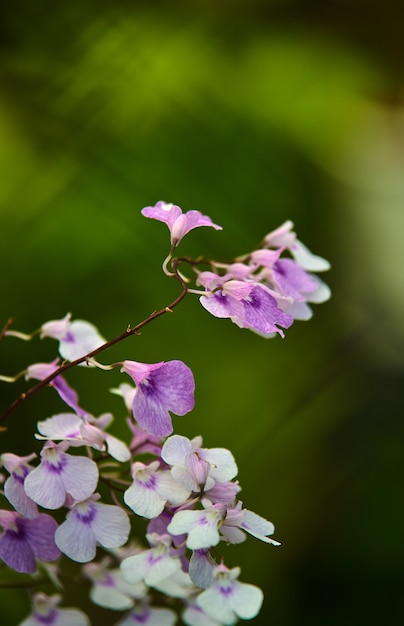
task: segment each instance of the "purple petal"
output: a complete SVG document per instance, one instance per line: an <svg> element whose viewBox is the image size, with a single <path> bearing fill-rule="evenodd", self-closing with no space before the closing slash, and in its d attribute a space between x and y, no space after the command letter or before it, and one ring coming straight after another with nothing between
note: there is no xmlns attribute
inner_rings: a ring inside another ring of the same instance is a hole
<svg viewBox="0 0 404 626"><path fill-rule="evenodd" d="M280 310L275 299L260 286L255 286L246 300L243 300L243 312L241 319L245 327L253 329L264 334L277 332L283 336L283 332L276 326L278 325L284 328L290 327L294 320L292 316Z"/></svg>
<svg viewBox="0 0 404 626"><path fill-rule="evenodd" d="M30 520L21 520L26 534L26 539L30 544L35 555L39 559L46 561L55 561L61 554L55 543L54 538L55 532L58 526L56 521L50 516L46 514L41 514L37 517Z"/></svg>
<svg viewBox="0 0 404 626"><path fill-rule="evenodd" d="M0 537L0 557L8 566L17 571L23 573L34 573L36 570L36 563L33 550L24 537L21 531L6 530Z"/></svg>
<svg viewBox="0 0 404 626"><path fill-rule="evenodd" d="M153 435L162 437L170 434L173 430L170 416L168 410L177 415L184 415L194 408L194 393L195 385L192 370L181 361L174 360L166 363L161 367L153 371L144 383L139 385L133 404L133 413L140 426Z"/></svg>

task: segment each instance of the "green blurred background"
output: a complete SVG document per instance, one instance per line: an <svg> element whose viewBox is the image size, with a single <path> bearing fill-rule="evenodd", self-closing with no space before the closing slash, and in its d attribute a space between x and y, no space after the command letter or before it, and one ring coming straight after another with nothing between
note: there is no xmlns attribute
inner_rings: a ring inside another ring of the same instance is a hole
<svg viewBox="0 0 404 626"><path fill-rule="evenodd" d="M181 253L227 259L254 248L264 235L287 219L293 220L300 240L332 263L332 271L324 278L334 290L331 302L317 307L311 322L296 322L284 339L265 340L205 312L191 295L179 308L102 356L105 363L126 358L148 362L180 358L193 368L197 384L197 405L192 415L174 420L175 432L191 436L201 433L207 446L228 446L237 458L244 505L273 521L282 548L271 548L254 539L226 552L227 565L242 565L241 580L262 586L266 602L255 623L288 626L399 624L402 618L403 526L403 334L404 292L401 250L404 230L404 115L402 81L404 42L399 11L387 2L291 0L231 0L152 2L85 0L67 3L15 1L0 6L0 250L1 326L13 315L15 328L28 332L71 311L74 317L91 320L110 339L174 298L178 289L159 269L169 246L166 226L141 218L141 207L163 200L201 211L223 226L223 233L201 228L188 236L181 246ZM27 455L36 445L32 434L36 421L63 409L55 393L47 389L31 399L10 418L1 449ZM107 391L122 380L119 374L79 370L67 376L80 392L81 404L95 414L111 410L115 413L114 433L126 434L121 401ZM1 343L1 374L14 374L31 362L54 359L56 344L50 340L26 344L11 338ZM30 610L25 591L1 591L3 626L17 624ZM4 409L28 384L1 386L1 404ZM97 623L114 623L119 617L108 612L104 622L98 612ZM74 604L74 593L68 588L68 600Z"/></svg>

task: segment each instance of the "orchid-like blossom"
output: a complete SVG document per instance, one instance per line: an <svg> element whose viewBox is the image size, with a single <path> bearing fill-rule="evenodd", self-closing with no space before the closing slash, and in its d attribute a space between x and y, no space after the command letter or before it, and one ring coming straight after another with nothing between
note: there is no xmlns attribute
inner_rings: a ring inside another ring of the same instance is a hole
<svg viewBox="0 0 404 626"><path fill-rule="evenodd" d="M201 502L204 510L181 510L176 512L167 527L168 532L174 535L178 535L187 534L186 544L188 548L195 550L206 549L217 545L220 541L219 526L222 524L226 514L226 507L222 503L212 504L208 499L204 498Z"/></svg>
<svg viewBox="0 0 404 626"><path fill-rule="evenodd" d="M164 437L172 433L173 428L169 411L181 416L192 410L194 406L194 394L195 384L192 370L181 361L177 360L148 364L125 360L122 365L121 371L126 373L132 378L136 385L136 392L133 402L133 414L139 425L147 432L155 436Z"/></svg>
<svg viewBox="0 0 404 626"><path fill-rule="evenodd" d="M97 543L106 548L116 548L121 546L127 541L130 530L130 525L127 513L120 507L113 505L109 505L98 502L100 496L95 494L82 502L76 502L72 507L65 520L58 528L55 534L55 541L60 550L71 559L80 563L87 563L95 558Z"/></svg>
<svg viewBox="0 0 404 626"><path fill-rule="evenodd" d="M54 537L57 526L57 522L50 516L46 514L40 514L31 519L25 518L18 512L5 510L0 510L0 525L4 530L0 537L0 557L8 566L21 573L36 573L36 559L47 561L54 561L60 557L60 552L54 541Z"/></svg>
<svg viewBox="0 0 404 626"><path fill-rule="evenodd" d="M292 316L280 309L274 293L259 282L230 280L223 284L222 289L208 295L199 297L203 307L213 315L220 318L229 318L240 327L251 329L263 335L269 335L273 333L278 333L284 338L284 334L280 327L287 329L291 326L294 320Z"/></svg>
<svg viewBox="0 0 404 626"><path fill-rule="evenodd" d="M92 324L83 320L77 320L71 321L71 314L69 313L62 319L49 321L42 325L40 335L41 338L48 337L53 338L59 341L59 352L62 357L69 361L74 361L84 356L103 345L107 341L100 334L97 328Z"/></svg>
<svg viewBox="0 0 404 626"><path fill-rule="evenodd" d="M146 594L146 587L142 582L135 585L131 585L124 580L121 572L119 568L109 569L110 559L106 558L99 562L89 562L83 566L84 573L91 581L93 585L90 591L90 598L96 605L115 610L126 610L134 607L134 600L144 598Z"/></svg>
<svg viewBox="0 0 404 626"><path fill-rule="evenodd" d="M41 592L36 594L33 599L33 606L31 615L18 625L21 626L89 626L90 623L87 617L81 610L74 608L57 608L62 598L58 593L50 597Z"/></svg>
<svg viewBox="0 0 404 626"><path fill-rule="evenodd" d="M38 516L38 510L35 502L26 495L24 488L24 482L26 477L33 468L29 463L32 459L36 457L35 453L24 457L20 457L11 453L3 453L0 458L0 462L10 474L9 478L4 482L4 495L14 508L25 517L31 519Z"/></svg>
<svg viewBox="0 0 404 626"><path fill-rule="evenodd" d="M131 584L136 584L143 580L149 587L155 587L158 582L172 576L181 569L181 562L179 558L171 555L171 547L172 543L169 535L160 535L154 534L147 534L146 537L152 547L138 554L133 555L126 558L121 562L120 566L124 579Z"/></svg>
<svg viewBox="0 0 404 626"><path fill-rule="evenodd" d="M56 390L62 400L79 415L83 417L88 413L78 405L78 393L70 386L62 375L58 375L48 384ZM27 380L32 379L43 380L55 372L59 367L60 358L57 358L50 363L36 363L29 366L26 371L25 378Z"/></svg>
<svg viewBox="0 0 404 626"><path fill-rule="evenodd" d="M167 608L155 607L151 607L147 604L142 603L140 606L137 606L133 609L114 626L134 626L138 625L143 626L174 626L177 621L177 615L171 610Z"/></svg>
<svg viewBox="0 0 404 626"><path fill-rule="evenodd" d="M257 514L242 508L241 501L235 506L228 506L220 502L214 504L205 497L201 502L205 510L181 510L176 512L167 527L168 532L174 535L187 534L186 544L188 548L195 550L207 549L217 545L221 539L235 544L245 541L245 531L257 538L267 543L278 546L280 543L267 536L274 533L274 525Z"/></svg>
<svg viewBox="0 0 404 626"><path fill-rule="evenodd" d="M25 479L24 485L25 493L35 502L46 509L56 509L64 505L67 494L77 501L86 500L94 491L98 482L98 469L96 463L87 457L69 455L65 451L69 445L65 440L59 444L49 441L45 445L41 453L41 464L31 471Z"/></svg>
<svg viewBox="0 0 404 626"><path fill-rule="evenodd" d="M240 573L240 568L236 567L229 570L225 565L221 564L214 568L214 580L211 586L199 594L196 599L196 603L200 606L207 615L213 619L218 620L220 624L233 625L237 620L237 618L246 619L253 619L258 613L261 607L263 600L263 594L260 588L253 585L239 582L237 579Z"/></svg>
<svg viewBox="0 0 404 626"><path fill-rule="evenodd" d="M166 223L171 233L171 244L174 248L179 244L183 237L190 231L195 228L205 226L210 226L217 230L222 230L222 227L214 224L210 218L204 215L197 210L193 210L183 213L181 208L176 205L159 201L154 207L150 206L143 208L141 212L143 216L157 220Z"/></svg>
<svg viewBox="0 0 404 626"><path fill-rule="evenodd" d="M173 478L169 470L161 470L159 461L155 461L147 465L141 462L135 462L132 466L132 474L133 482L131 486L125 491L124 498L125 503L138 515L151 519L156 517L161 514L167 503L176 506L182 505L188 498L190 494L190 490L184 487Z"/></svg>
<svg viewBox="0 0 404 626"><path fill-rule="evenodd" d="M129 449L125 443L108 433L104 432L104 428L109 426L113 419L112 414L108 413L101 415L98 419L88 414L83 419L74 413L60 413L37 423L37 427L40 434L35 436L38 439L44 439L56 441L68 441L70 446L74 447L86 445L102 451L107 449L109 454L115 459L121 462L125 462L129 460L131 455Z"/></svg>
<svg viewBox="0 0 404 626"><path fill-rule="evenodd" d="M161 457L171 468L171 474L176 481L192 491L198 492L202 487L206 491L214 487L216 483L225 483L236 477L238 469L233 456L229 450L222 448L202 449L202 437L196 437L191 440L181 435L173 435L167 439L162 448Z"/></svg>

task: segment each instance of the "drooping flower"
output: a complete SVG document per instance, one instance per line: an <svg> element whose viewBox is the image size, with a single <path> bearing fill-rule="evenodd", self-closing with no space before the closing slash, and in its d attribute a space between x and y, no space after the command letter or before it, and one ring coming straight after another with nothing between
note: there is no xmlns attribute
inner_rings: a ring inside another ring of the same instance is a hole
<svg viewBox="0 0 404 626"><path fill-rule="evenodd" d="M90 623L87 617L81 610L74 608L57 608L61 600L61 596L57 594L50 597L43 593L36 593L33 599L33 606L31 615L18 625L21 626L89 626Z"/></svg>
<svg viewBox="0 0 404 626"><path fill-rule="evenodd" d="M132 466L132 472L133 484L124 492L124 501L136 514L150 519L156 517L161 514L167 502L172 505L178 506L184 503L190 495L190 491L184 487L173 478L169 470L161 470L159 461L155 461L147 465L141 462L135 462Z"/></svg>
<svg viewBox="0 0 404 626"><path fill-rule="evenodd" d="M60 557L60 552L54 541L54 537L57 526L57 522L50 516L46 514L40 514L31 519L25 518L16 511L0 510L0 525L4 530L0 537L0 558L10 567L21 573L34 573L36 569L36 559L47 561L53 561Z"/></svg>
<svg viewBox="0 0 404 626"><path fill-rule="evenodd" d="M49 441L45 445L41 453L41 464L31 471L26 478L24 484L25 493L35 502L46 509L56 509L64 505L67 494L79 502L89 497L95 490L98 480L98 469L96 463L87 457L75 456L70 455L65 452L69 444L65 441L59 444Z"/></svg>
<svg viewBox="0 0 404 626"><path fill-rule="evenodd" d="M71 321L71 314L69 313L63 319L50 321L42 325L40 334L41 338L48 337L53 338L59 341L59 352L62 357L69 361L74 361L86 355L106 343L106 339L101 336L97 328L92 324L84 320L75 320Z"/></svg>
<svg viewBox="0 0 404 626"><path fill-rule="evenodd" d="M193 210L183 213L181 208L176 205L159 201L154 207L150 206L143 208L141 212L143 216L161 221L167 224L171 234L171 243L173 247L177 246L185 235L190 231L195 228L203 226L210 226L217 230L222 230L222 227L214 224L210 218L204 215L197 210Z"/></svg>
<svg viewBox="0 0 404 626"><path fill-rule="evenodd" d="M79 415L84 417L88 413L78 405L78 393L70 386L62 375L58 375L48 384L56 390L62 400ZM59 367L59 357L50 363L36 363L28 366L25 376L26 380L32 379L43 380L55 372Z"/></svg>
<svg viewBox="0 0 404 626"><path fill-rule="evenodd" d="M196 602L205 612L209 616L226 625L233 625L237 620L237 618L246 619L251 619L257 616L263 601L263 594L260 588L253 585L239 582L237 579L240 573L240 568L236 567L229 570L225 565L221 564L214 568L214 582L209 588L201 592L196 598Z"/></svg>
<svg viewBox="0 0 404 626"><path fill-rule="evenodd" d="M35 453L25 457L20 457L11 453L3 453L0 458L0 462L10 474L9 478L5 481L4 488L4 494L7 499L17 511L27 518L32 518L37 517L38 513L37 507L34 501L27 496L24 489L24 482L26 477L33 468L28 462L37 456Z"/></svg>
<svg viewBox="0 0 404 626"><path fill-rule="evenodd" d="M129 460L131 455L129 450L125 443L113 436L103 430L112 422L113 418L112 414L108 413L102 415L98 418L92 417L88 413L84 419L73 413L60 413L37 423L37 425L40 435L35 435L39 439L46 439L56 441L68 441L70 446L76 447L86 445L102 451L107 449L109 454L118 461L125 462Z"/></svg>
<svg viewBox="0 0 404 626"><path fill-rule="evenodd" d="M98 543L106 548L116 548L121 546L127 541L130 529L129 518L125 511L118 506L105 504L98 502L99 495L95 494L85 500L74 504L65 521L58 528L55 534L55 542L61 551L74 561L85 563L94 559L96 552L96 547Z"/></svg>
<svg viewBox="0 0 404 626"><path fill-rule="evenodd" d="M150 434L161 437L171 434L173 428L169 411L177 415L184 415L194 408L194 394L195 384L192 372L182 361L176 360L151 364L141 363L125 360L120 371L126 372L132 378L136 385L136 392L133 402L133 414L139 425Z"/></svg>

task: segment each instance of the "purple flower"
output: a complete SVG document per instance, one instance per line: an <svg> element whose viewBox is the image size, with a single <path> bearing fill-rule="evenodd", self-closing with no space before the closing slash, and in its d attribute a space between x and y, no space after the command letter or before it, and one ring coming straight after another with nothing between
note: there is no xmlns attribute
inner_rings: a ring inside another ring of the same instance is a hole
<svg viewBox="0 0 404 626"><path fill-rule="evenodd" d="M0 510L0 525L5 529L0 538L0 558L10 567L21 573L34 573L36 569L36 559L47 561L53 561L60 557L60 552L55 543L54 539L57 523L53 518L46 514L40 514L32 519L26 519L16 512Z"/></svg>
<svg viewBox="0 0 404 626"><path fill-rule="evenodd" d="M121 546L127 541L130 529L129 517L124 510L117 506L103 504L97 501L100 495L95 494L84 501L76 503L67 515L65 522L60 525L55 534L55 540L57 545L63 553L73 560L82 563L89 562L95 558L97 543L106 548L116 548Z"/></svg>
<svg viewBox="0 0 404 626"><path fill-rule="evenodd" d="M167 224L171 234L171 243L173 247L177 246L185 235L192 229L203 226L210 226L220 231L223 227L214 224L210 218L195 210L188 211L184 214L179 206L161 201L158 201L156 205L143 208L141 212L143 216L161 221Z"/></svg>
<svg viewBox="0 0 404 626"><path fill-rule="evenodd" d="M223 284L222 289L212 294L201 296L200 301L203 307L215 316L222 318L229 318L241 328L249 328L263 335L270 335L278 332L283 338L284 334L278 326L289 328L293 322L293 317L280 309L275 298L266 287L255 282L247 282L235 280L229 280Z"/></svg>
<svg viewBox="0 0 404 626"><path fill-rule="evenodd" d="M192 370L181 361L176 360L151 364L140 363L126 360L120 370L130 375L137 387L133 403L133 415L141 427L150 434L161 437L171 434L173 429L169 411L181 416L192 410L194 406L194 394L195 384Z"/></svg>
<svg viewBox="0 0 404 626"><path fill-rule="evenodd" d="M41 454L42 460L40 465L30 472L25 480L24 487L26 494L35 502L44 508L56 509L64 505L67 494L78 501L88 498L95 490L98 480L98 469L96 463L87 457L69 455L65 453L68 443L64 442L57 445L52 442L46 442Z"/></svg>

